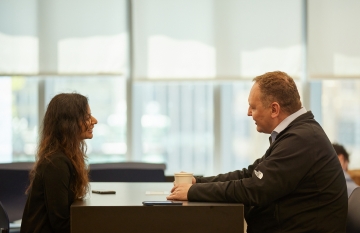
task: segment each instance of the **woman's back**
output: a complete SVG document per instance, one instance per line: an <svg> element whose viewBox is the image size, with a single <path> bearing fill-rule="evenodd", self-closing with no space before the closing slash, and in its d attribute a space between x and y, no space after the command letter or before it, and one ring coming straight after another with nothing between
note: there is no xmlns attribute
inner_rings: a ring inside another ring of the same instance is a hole
<svg viewBox="0 0 360 233"><path fill-rule="evenodd" d="M39 163L36 169L36 173L32 187L29 191L28 198L24 211L22 220L21 231L22 233L45 232L61 232L63 233L70 232L70 206L74 200L74 193L71 188L74 184L75 175L73 166L70 160L62 153L58 152L50 157L50 160L46 160Z"/></svg>

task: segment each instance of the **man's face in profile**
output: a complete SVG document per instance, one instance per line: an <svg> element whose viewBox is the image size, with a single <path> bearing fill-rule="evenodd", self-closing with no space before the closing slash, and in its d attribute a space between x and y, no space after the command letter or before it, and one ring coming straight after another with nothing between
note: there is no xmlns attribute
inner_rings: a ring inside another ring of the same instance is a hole
<svg viewBox="0 0 360 233"><path fill-rule="evenodd" d="M252 88L249 95L248 101L249 103L248 116L252 116L253 120L254 120L257 127L257 131L260 132L269 134L272 132L273 128L272 129L271 107L264 107L264 106L261 100L261 92L260 88L257 83L255 83Z"/></svg>

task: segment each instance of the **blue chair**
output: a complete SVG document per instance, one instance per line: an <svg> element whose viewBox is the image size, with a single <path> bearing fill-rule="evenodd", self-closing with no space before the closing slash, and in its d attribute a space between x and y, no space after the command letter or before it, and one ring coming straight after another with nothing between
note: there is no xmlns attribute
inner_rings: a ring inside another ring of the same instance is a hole
<svg viewBox="0 0 360 233"><path fill-rule="evenodd" d="M10 228L10 222L6 211L3 206L1 202L0 203L0 232L3 233L8 233Z"/></svg>
<svg viewBox="0 0 360 233"><path fill-rule="evenodd" d="M94 164L90 164L90 168L89 177L91 182L165 182L165 172L166 164L159 164L139 162L123 162L121 163L112 163Z"/></svg>
<svg viewBox="0 0 360 233"><path fill-rule="evenodd" d="M358 188L354 189L350 196L348 200L348 210L347 223L346 232L349 233L359 233L360 231L360 187L356 187Z"/></svg>
<svg viewBox="0 0 360 233"><path fill-rule="evenodd" d="M0 164L0 200L5 208L6 208L10 223L22 218L23 211L26 203L27 197L25 193L26 189L29 184L29 172L34 164L35 163L29 162L24 163L20 162L18 163L14 163Z"/></svg>

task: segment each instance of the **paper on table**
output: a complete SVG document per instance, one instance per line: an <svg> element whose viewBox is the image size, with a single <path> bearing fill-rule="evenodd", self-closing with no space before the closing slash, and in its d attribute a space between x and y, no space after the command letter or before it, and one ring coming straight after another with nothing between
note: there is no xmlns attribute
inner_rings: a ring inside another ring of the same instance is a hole
<svg viewBox="0 0 360 233"><path fill-rule="evenodd" d="M171 193L168 191L146 191L145 194L148 195L168 195Z"/></svg>

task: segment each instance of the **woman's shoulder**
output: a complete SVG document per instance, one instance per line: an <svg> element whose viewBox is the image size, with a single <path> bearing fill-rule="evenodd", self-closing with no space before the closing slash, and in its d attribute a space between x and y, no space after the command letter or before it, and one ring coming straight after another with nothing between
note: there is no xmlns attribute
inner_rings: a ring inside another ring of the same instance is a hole
<svg viewBox="0 0 360 233"><path fill-rule="evenodd" d="M59 168L63 167L63 168L67 167L71 169L69 170L73 170L73 166L71 160L62 152L57 152L53 154L46 159L44 161L42 165L43 169L48 169Z"/></svg>
<svg viewBox="0 0 360 233"><path fill-rule="evenodd" d="M44 164L54 163L59 162L71 162L69 158L62 152L58 151L60 152L55 152L55 153L49 156L48 155L46 159L44 159Z"/></svg>
<svg viewBox="0 0 360 233"><path fill-rule="evenodd" d="M57 160L55 159L63 160L67 160L71 161L70 160L63 152L59 151L57 152L56 152L52 155L50 157L51 160Z"/></svg>

